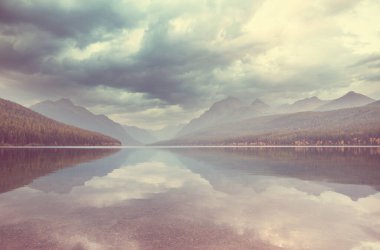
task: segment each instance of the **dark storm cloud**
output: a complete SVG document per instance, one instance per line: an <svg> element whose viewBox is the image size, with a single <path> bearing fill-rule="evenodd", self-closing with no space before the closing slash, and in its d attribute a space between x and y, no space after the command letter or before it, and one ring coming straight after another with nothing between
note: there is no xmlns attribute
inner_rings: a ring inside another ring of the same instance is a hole
<svg viewBox="0 0 380 250"><path fill-rule="evenodd" d="M72 46L81 49L87 44L106 40L115 35L122 30L132 29L146 14L139 12L131 3L119 10L117 1L98 1L90 4L80 3L70 7L54 2L42 2L35 4L27 4L23 1L2 1L0 5L0 18L2 32L4 36L0 51L3 55L0 60L0 65L4 68L26 74L35 73L41 73L53 77L55 81L52 85L76 83L80 85L91 87L105 85L134 92L145 93L147 97L160 99L169 104L179 104L188 105L208 94L199 85L205 85L210 83L195 82L194 79L212 79L209 75L213 68L229 64L235 58L239 58L239 52L226 51L222 53L213 51L185 40L177 41L170 38L169 32L171 19L177 16L180 5L173 9L168 8L164 11L154 6L150 9L150 14L157 15L146 28L140 51L126 60L118 50L120 48L113 48L104 54L82 60L73 59L64 55L65 50ZM197 5L192 5L192 11L197 12ZM57 59L58 54L63 54L63 58ZM235 25L229 28L235 31Z"/></svg>
<svg viewBox="0 0 380 250"><path fill-rule="evenodd" d="M250 44L219 51L198 46L189 41L177 41L169 39L169 20L161 20L160 22L153 24L149 30L145 32L141 50L136 54L132 56L132 63L125 62L122 60L113 61L114 57L104 59L106 63L100 66L98 61L92 70L85 70L87 79L82 79L81 83L92 85L96 83L101 84L106 82L108 86L127 89L134 92L145 93L153 98L158 98L170 104L180 104L184 106L196 106L199 101L211 95L206 86L218 84L213 78L212 73L213 69L226 67L235 60L242 57L248 50L258 53L262 52L264 48L259 44Z"/></svg>
<svg viewBox="0 0 380 250"><path fill-rule="evenodd" d="M81 1L74 6L65 8L55 1L37 2L39 1L29 3L25 1L0 1L0 70L7 69L27 74L34 73L55 74L59 77L65 77L65 68L53 58L65 50L70 44L80 48L91 42L103 40L105 36L111 32L116 32L121 29L131 27L136 24L139 20L137 13L132 6L122 12L115 7L111 1L102 1L92 2ZM71 80L66 78L66 82Z"/></svg>
<svg viewBox="0 0 380 250"><path fill-rule="evenodd" d="M187 41L178 42L168 39L168 19L163 19L151 26L149 30L145 32L141 50L129 60L119 56L119 47L97 57L79 61L74 59L66 58L60 61L53 58L52 54L62 51L66 44L53 39L46 39L41 43L36 42L36 36L32 36L31 40L35 45L28 44L28 48L23 51L17 51L10 43L6 49L9 56L3 58L3 63L14 69L18 68L28 74L30 68L48 75L54 75L58 84L61 78L63 84L75 82L81 85L92 87L100 85L105 85L140 93L146 93L148 97L161 99L169 104L181 104L186 105L209 94L199 90L196 84L207 84L194 82L197 77L203 76L204 80L213 68L228 65L231 60L240 56L239 52L231 51L226 51L222 54L200 47L196 47ZM188 79L189 73L192 79ZM198 76L193 75L195 71ZM52 50L48 50L51 46Z"/></svg>
<svg viewBox="0 0 380 250"><path fill-rule="evenodd" d="M0 27L0 31L5 31L3 34L9 33L7 37L0 38L0 71L5 69L27 73L38 73L42 70L43 65L49 57L62 50L65 46L63 42L58 40L53 39L50 35L34 28L22 27L12 28Z"/></svg>
<svg viewBox="0 0 380 250"><path fill-rule="evenodd" d="M62 39L67 38L74 38L78 44L83 45L100 37L104 31L111 31L126 27L130 27L134 25L139 21L139 17L133 7L123 10L123 13L117 9L116 1L78 1L73 8L61 6L57 1L32 2L28 3L26 1L10 0L4 0L0 2L0 22L10 26L21 25L25 24L34 26L55 36Z"/></svg>
<svg viewBox="0 0 380 250"><path fill-rule="evenodd" d="M244 45L221 51L208 47L203 47L190 40L176 40L170 38L170 20L178 15L178 11L174 9L161 12L156 9L150 10L157 16L156 20L152 21L145 31L140 51L126 60L118 50L120 48L113 48L105 54L83 60L77 60L69 58L59 60L54 57L66 49L70 43L80 48L83 43L94 41L101 41L102 37L106 37L114 34L115 30L123 28L128 29L139 17L130 18L128 10L123 16L108 2L98 2L94 5L79 4L74 7L66 9L54 3L46 3L42 5L29 5L16 1L5 1L0 4L0 11L3 28L9 30L9 41L5 41L0 49L4 56L0 60L3 67L28 74L33 73L40 73L53 76L55 82L50 84L50 90L56 85L68 85L74 83L84 86L92 87L104 85L139 93L145 93L147 97L158 99L169 104L180 104L184 106L193 106L209 96L207 86L216 84L211 73L213 69L226 67L233 61L239 58L248 50L254 48L258 51L255 44ZM239 24L229 25L228 37L232 39L239 36ZM209 39L217 34L207 34L200 39ZM16 44L14 39L22 41L21 45ZM216 31L208 28L209 33ZM245 15L250 14L245 9Z"/></svg>
<svg viewBox="0 0 380 250"><path fill-rule="evenodd" d="M191 103L205 95L210 94L199 90L199 84L205 85L208 82L197 82L197 77L207 77L215 67L227 66L234 58L238 58L240 54L236 51L232 57L229 50L222 53L218 53L207 48L197 47L188 41L173 41L168 38L168 20L155 25L145 33L142 44L142 48L137 54L132 57L133 65L124 65L120 62L109 70L116 70L115 75L119 76L116 82L106 81L112 86L121 88L125 87L132 91L146 93L155 98L159 98L171 104L175 104L180 103L184 105ZM91 79L88 83L94 83Z"/></svg>

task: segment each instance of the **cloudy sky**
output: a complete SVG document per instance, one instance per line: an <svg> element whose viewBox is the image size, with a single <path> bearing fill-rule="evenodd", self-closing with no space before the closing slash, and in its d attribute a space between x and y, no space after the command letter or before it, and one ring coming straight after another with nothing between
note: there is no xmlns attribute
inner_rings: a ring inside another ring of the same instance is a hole
<svg viewBox="0 0 380 250"><path fill-rule="evenodd" d="M357 91L380 100L380 1L376 0L201 0L107 0L90 1L62 0L0 0L0 97L12 100L27 106L42 100L67 97L97 113L105 113L118 122L153 128L185 122L198 114L214 102L230 95L236 96L248 102L258 97L269 103L278 104L316 95L324 99L335 98L350 90Z"/></svg>

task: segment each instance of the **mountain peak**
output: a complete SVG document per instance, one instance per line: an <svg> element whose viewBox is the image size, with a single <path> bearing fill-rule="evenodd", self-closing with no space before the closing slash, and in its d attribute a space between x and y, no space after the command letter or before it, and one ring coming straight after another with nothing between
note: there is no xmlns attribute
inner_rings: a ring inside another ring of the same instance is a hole
<svg viewBox="0 0 380 250"><path fill-rule="evenodd" d="M261 99L257 98L252 102L252 105L259 104L265 104Z"/></svg>
<svg viewBox="0 0 380 250"><path fill-rule="evenodd" d="M66 98L62 98L56 101L55 102L55 103L60 104L68 105L72 106L76 106L74 104L70 99Z"/></svg>
<svg viewBox="0 0 380 250"><path fill-rule="evenodd" d="M302 104L313 102L321 102L322 100L316 96L312 96L312 97L302 99L297 101L293 103L293 105Z"/></svg>
<svg viewBox="0 0 380 250"><path fill-rule="evenodd" d="M354 92L355 91L350 91L346 93L346 94L339 98L338 99L356 98L371 100L375 100L371 98L360 93Z"/></svg>
<svg viewBox="0 0 380 250"><path fill-rule="evenodd" d="M321 99L316 96L313 96L307 99L315 101L314 100L316 101Z"/></svg>
<svg viewBox="0 0 380 250"><path fill-rule="evenodd" d="M215 103L211 106L210 110L212 109L227 108L232 106L234 107L238 106L242 106L243 104L243 102L239 99L235 97L231 96L228 96L228 97Z"/></svg>
<svg viewBox="0 0 380 250"><path fill-rule="evenodd" d="M71 100L66 98L63 98L56 101L46 101L32 106L31 109L37 112L57 121L84 129L97 132L103 134L107 135L111 137L116 138L120 141L125 145L138 145L139 143L132 139L119 123L117 123L104 115L97 115L88 110L84 107L74 104Z"/></svg>
<svg viewBox="0 0 380 250"><path fill-rule="evenodd" d="M320 105L322 105L324 101L315 96L311 96L313 97L306 98L296 101L292 104L290 105L298 111L308 110L312 110L313 109Z"/></svg>
<svg viewBox="0 0 380 250"><path fill-rule="evenodd" d="M220 102L241 102L241 100L236 97L232 96L230 96L226 97L226 98L219 101Z"/></svg>
<svg viewBox="0 0 380 250"><path fill-rule="evenodd" d="M317 109L322 111L329 110L334 110L338 109L356 107L365 105L375 101L375 100L369 97L359 93L353 91L349 91L349 92L337 99L333 100Z"/></svg>
<svg viewBox="0 0 380 250"><path fill-rule="evenodd" d="M361 94L354 91L350 91L348 92L344 95L341 97L345 97L346 95L346 97L353 96L361 95Z"/></svg>
<svg viewBox="0 0 380 250"><path fill-rule="evenodd" d="M313 97L309 97L302 99L296 101L291 104L286 104L281 106L280 109L282 112L289 113L309 111L317 109L317 108L326 103L326 101L322 100L316 96L311 96Z"/></svg>
<svg viewBox="0 0 380 250"><path fill-rule="evenodd" d="M269 109L271 107L260 99L258 98L256 98L251 104L251 106L258 110L265 111Z"/></svg>

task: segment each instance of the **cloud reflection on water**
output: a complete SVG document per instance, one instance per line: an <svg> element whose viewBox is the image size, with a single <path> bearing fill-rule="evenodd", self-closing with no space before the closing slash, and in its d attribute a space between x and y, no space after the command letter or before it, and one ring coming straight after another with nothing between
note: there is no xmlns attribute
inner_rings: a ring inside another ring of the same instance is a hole
<svg viewBox="0 0 380 250"><path fill-rule="evenodd" d="M162 151L144 153L139 151L140 157L128 157L120 167L116 167L104 176L92 176L82 185L73 187L69 192L62 194L25 187L0 195L0 233L5 231L33 235L33 241L45 242L45 246L54 246L60 249L79 247L86 249L175 249L314 249L380 249L380 193L373 189L371 193L356 199L331 188L329 183L284 176L252 175L241 169L227 169L220 165L214 165L207 161L203 161L203 166L198 156L198 166L190 165L196 163L181 155ZM0 237L0 242L10 243L13 239ZM355 185L342 184L354 189ZM214 179L207 178L216 175Z"/></svg>

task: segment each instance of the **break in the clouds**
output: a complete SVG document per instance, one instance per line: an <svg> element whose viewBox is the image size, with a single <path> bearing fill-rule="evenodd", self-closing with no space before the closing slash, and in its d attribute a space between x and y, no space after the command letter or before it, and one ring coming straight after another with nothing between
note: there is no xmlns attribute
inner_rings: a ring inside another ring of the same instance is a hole
<svg viewBox="0 0 380 250"><path fill-rule="evenodd" d="M96 112L102 112L123 123L154 127L186 121L213 102L229 95L233 95L249 101L259 97L271 103L278 103L316 95L325 98L332 98L351 90L361 92L375 98L380 98L380 2L376 0L316 0L312 1L294 0L285 1L279 0L202 0L166 1L136 0L79 1L67 0L52 1L2 0L0 4L0 92L2 97L28 105L41 100L68 97Z"/></svg>

